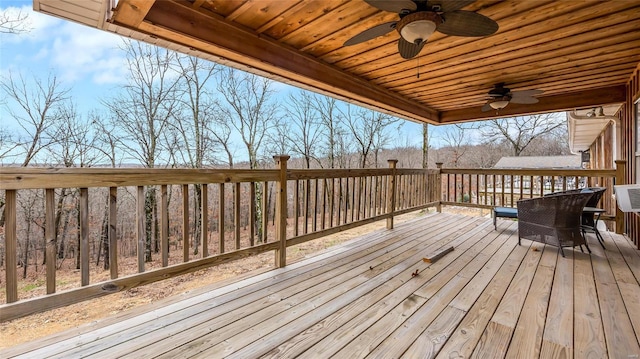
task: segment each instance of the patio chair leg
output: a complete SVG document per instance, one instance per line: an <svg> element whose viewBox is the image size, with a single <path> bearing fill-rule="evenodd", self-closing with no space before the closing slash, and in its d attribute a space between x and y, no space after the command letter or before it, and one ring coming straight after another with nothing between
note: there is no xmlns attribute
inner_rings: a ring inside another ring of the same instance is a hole
<svg viewBox="0 0 640 359"><path fill-rule="evenodd" d="M604 240L603 238L597 229L595 230L596 236L596 237L601 245L603 249L606 249L604 245Z"/></svg>
<svg viewBox="0 0 640 359"><path fill-rule="evenodd" d="M559 246L559 251L561 254L564 259L565 257L565 255L563 251L562 246Z"/></svg>
<svg viewBox="0 0 640 359"><path fill-rule="evenodd" d="M521 245L521 237L518 237L518 245Z"/></svg>
<svg viewBox="0 0 640 359"><path fill-rule="evenodd" d="M584 250L582 245L578 246L580 247L582 253L584 253Z"/></svg>
<svg viewBox="0 0 640 359"><path fill-rule="evenodd" d="M593 253L592 252L585 239L585 246L587 249L589 254Z"/></svg>

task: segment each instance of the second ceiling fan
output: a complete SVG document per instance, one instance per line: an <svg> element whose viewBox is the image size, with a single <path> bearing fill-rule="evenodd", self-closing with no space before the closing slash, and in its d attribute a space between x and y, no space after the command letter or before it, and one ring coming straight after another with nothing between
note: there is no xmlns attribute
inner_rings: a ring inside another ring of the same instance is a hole
<svg viewBox="0 0 640 359"><path fill-rule="evenodd" d="M499 110L505 108L509 103L524 104L534 104L539 102L539 100L532 96L544 93L542 90L532 90L512 91L506 87L504 83L499 83L494 85L494 88L488 92L488 102L480 109L484 112L492 110Z"/></svg>
<svg viewBox="0 0 640 359"><path fill-rule="evenodd" d="M398 42L398 50L400 55L407 60L419 54L430 35L435 31L454 36L477 37L490 35L498 31L498 24L493 20L483 15L474 12L461 10L460 9L476 1L474 0L433 0L429 1L411 0L363 0L368 4L381 10L398 13L400 20L389 22L372 27L356 35L345 42L343 46L350 46L364 42L386 34L396 29L400 35Z"/></svg>

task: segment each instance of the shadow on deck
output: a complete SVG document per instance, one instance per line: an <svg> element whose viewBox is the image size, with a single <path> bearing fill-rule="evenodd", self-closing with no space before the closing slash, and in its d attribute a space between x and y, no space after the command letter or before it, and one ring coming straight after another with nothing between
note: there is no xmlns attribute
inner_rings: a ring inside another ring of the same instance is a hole
<svg viewBox="0 0 640 359"><path fill-rule="evenodd" d="M122 317L108 319L0 352L0 357L120 357L151 358L205 357L210 358L297 357L320 358L332 356L343 358L497 357L637 358L640 354L640 254L625 237L605 232L606 250L599 246L592 233L587 238L593 253L586 254L577 249L565 249L566 258L559 257L557 248L525 240L517 246L517 222L500 220L496 232L490 219L448 214L433 214L397 226L395 230L384 230L371 233L302 261L224 286L217 285L177 300L160 302ZM422 258L446 246L454 246L455 250L433 263L425 263Z"/></svg>

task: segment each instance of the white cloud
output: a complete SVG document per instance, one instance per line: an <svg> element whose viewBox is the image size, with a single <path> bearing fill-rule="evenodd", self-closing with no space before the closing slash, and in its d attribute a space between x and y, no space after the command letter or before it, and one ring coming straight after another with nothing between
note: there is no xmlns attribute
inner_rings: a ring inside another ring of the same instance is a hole
<svg viewBox="0 0 640 359"><path fill-rule="evenodd" d="M121 38L117 35L79 25L74 23L66 22L60 28L53 42L51 62L54 67L59 69L62 77L65 81L73 82L85 77L92 79L98 83L114 83L122 80L114 78L109 81L105 80L105 73L120 77L119 70L124 64L124 60L117 48L121 42Z"/></svg>
<svg viewBox="0 0 640 359"><path fill-rule="evenodd" d="M89 80L97 84L111 84L123 81L124 77L121 70L124 63L123 56L117 48L121 43L121 38L117 35L32 11L31 5L19 7L10 7L0 10L13 16L19 13L27 15L29 32L21 34L2 35L3 67L13 67L21 63L26 66L25 61L29 61L33 66L50 69L57 74L60 79L71 84L78 81Z"/></svg>

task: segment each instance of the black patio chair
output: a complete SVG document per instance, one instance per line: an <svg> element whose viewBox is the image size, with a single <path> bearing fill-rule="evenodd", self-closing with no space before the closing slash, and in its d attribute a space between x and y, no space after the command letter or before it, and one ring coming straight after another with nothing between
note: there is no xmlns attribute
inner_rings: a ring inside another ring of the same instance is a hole
<svg viewBox="0 0 640 359"><path fill-rule="evenodd" d="M583 208L592 196L594 192L585 192L583 193L567 193L522 200L517 201L518 215L518 226L519 234L518 243L521 244L521 238L557 246L560 253L564 257L563 247L572 247L585 245L590 253L591 251L584 239L581 225Z"/></svg>

